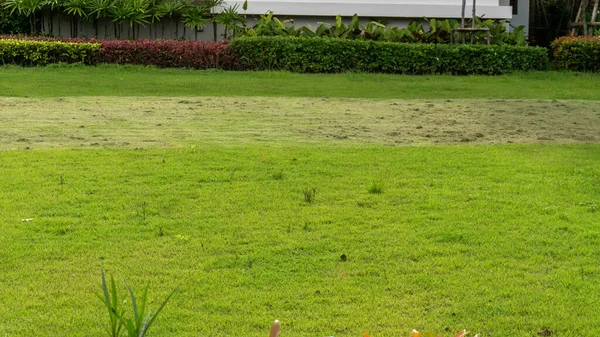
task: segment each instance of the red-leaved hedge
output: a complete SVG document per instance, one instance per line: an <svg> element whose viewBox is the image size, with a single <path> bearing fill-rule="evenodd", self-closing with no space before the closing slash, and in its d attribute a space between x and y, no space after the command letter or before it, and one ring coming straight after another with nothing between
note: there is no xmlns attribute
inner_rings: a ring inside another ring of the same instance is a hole
<svg viewBox="0 0 600 337"><path fill-rule="evenodd" d="M585 71L600 72L600 37L580 37L567 36L556 39L551 45L556 69L563 70Z"/></svg>
<svg viewBox="0 0 600 337"><path fill-rule="evenodd" d="M90 58L90 64L100 64L104 63L119 64L152 65L163 68L180 68L203 69L214 68L228 70L236 69L238 60L228 43L214 42L197 42L168 40L160 41L143 40L139 41L119 40L97 41L102 44L100 50Z"/></svg>
<svg viewBox="0 0 600 337"><path fill-rule="evenodd" d="M137 41L127 40L106 40L39 37L0 35L0 40L24 40L77 43L95 43L101 45L100 50L89 55L83 62L87 64L122 64L151 65L163 68L177 68L208 69L212 68L228 70L235 70L238 66L238 60L232 48L226 42L199 42L168 40L141 40Z"/></svg>

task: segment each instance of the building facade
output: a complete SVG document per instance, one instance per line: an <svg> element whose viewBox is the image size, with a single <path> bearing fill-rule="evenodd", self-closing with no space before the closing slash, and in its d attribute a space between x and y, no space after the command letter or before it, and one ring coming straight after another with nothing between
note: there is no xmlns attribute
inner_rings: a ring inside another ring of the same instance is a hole
<svg viewBox="0 0 600 337"><path fill-rule="evenodd" d="M238 5L239 12L247 16L249 25L252 25L255 18L272 11L275 16L282 18L291 18L297 26L306 25L317 26L320 22L333 23L337 15L350 19L356 13L362 20L384 20L390 24L402 27L416 19L425 18L447 19L452 18L461 18L462 0L297 0L248 0L246 10L242 10L244 0L227 0L224 6L233 6ZM529 18L529 0L477 0L477 15L487 19L510 20L513 26L528 26ZM140 26L136 38L155 39L184 38L194 40L213 40L215 35L212 25L207 25L204 29L197 31L188 29L178 20L166 20L165 22ZM89 37L96 36L100 38L114 38L116 34L114 26L108 19L98 21L93 24L89 22L82 22L77 35ZM43 21L54 22L50 31L52 35L69 36L68 32L69 20L63 16ZM472 0L467 0L466 16L470 18L472 11ZM129 34L130 27L122 27L128 34L122 33L126 38ZM223 33L219 29L217 37ZM61 23L63 28L60 32Z"/></svg>
<svg viewBox="0 0 600 337"><path fill-rule="evenodd" d="M313 25L319 22L330 22L337 14L347 18L357 13L361 18L378 19L384 19L389 22L401 26L419 18L428 18L445 19L461 17L462 5L462 0L328 0L324 1L316 0L248 0L246 14L257 16L272 11L277 16L283 16L291 18L299 25L309 24ZM527 31L529 20L529 0L477 0L477 16L491 19L510 20L512 26L525 26ZM466 15L470 18L472 11L472 0L467 0ZM241 9L244 0L227 1L228 5L238 5Z"/></svg>

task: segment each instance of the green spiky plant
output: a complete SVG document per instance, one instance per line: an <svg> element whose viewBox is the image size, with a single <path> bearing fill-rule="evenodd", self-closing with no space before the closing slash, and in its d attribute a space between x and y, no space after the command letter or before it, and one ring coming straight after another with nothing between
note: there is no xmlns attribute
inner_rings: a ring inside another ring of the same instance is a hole
<svg viewBox="0 0 600 337"><path fill-rule="evenodd" d="M110 321L109 329L106 329L110 337L118 337L124 328L127 333L128 337L145 337L148 331L164 307L178 288L174 289L167 297L154 314L150 309L146 313L147 296L149 281L144 289L141 297L136 298L135 294L132 288L124 281L126 287L130 297L132 308L132 318L125 317L125 309L119 309L118 297L114 280L111 276L110 290L107 284L105 277L104 270L102 270L102 280L103 296L97 295L105 305L109 311Z"/></svg>
<svg viewBox="0 0 600 337"><path fill-rule="evenodd" d="M108 287L105 276L104 269L101 269L102 286L103 292L103 296L98 295L99 299L104 303L108 310L109 314L110 322L109 327L106 331L110 337L118 337L122 331L123 325L119 317L123 316L124 310L119 311L118 298L115 282L113 277L111 275L110 284L110 288Z"/></svg>

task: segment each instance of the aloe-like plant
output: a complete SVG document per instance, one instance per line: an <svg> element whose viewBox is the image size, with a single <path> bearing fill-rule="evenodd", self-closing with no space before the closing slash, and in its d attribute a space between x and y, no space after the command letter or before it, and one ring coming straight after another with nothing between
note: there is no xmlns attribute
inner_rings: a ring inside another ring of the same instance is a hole
<svg viewBox="0 0 600 337"><path fill-rule="evenodd" d="M98 295L99 299L104 303L108 310L110 320L109 327L106 331L110 337L118 337L122 331L123 325L119 317L120 317L124 314L124 310L119 311L119 305L115 282L113 277L111 276L110 288L107 284L105 276L104 269L102 269L101 273L103 296Z"/></svg>
<svg viewBox="0 0 600 337"><path fill-rule="evenodd" d="M118 337L124 329L127 333L128 337L145 337L148 331L164 307L178 288L176 288L171 292L160 306L154 313L150 310L146 311L147 297L149 281L140 297L136 297L132 288L124 281L123 282L129 294L132 308L132 318L125 317L125 309L119 308L118 297L114 280L111 276L110 289L105 278L104 270L102 270L102 280L103 296L97 295L105 305L109 311L110 323L109 328L107 331L110 337Z"/></svg>

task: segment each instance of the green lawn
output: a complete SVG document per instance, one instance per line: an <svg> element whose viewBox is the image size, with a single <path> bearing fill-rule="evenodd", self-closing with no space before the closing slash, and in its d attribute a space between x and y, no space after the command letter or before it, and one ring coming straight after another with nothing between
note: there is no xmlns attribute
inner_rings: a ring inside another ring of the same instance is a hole
<svg viewBox="0 0 600 337"><path fill-rule="evenodd" d="M173 288L181 286L152 329L149 336L266 336L272 320L280 319L284 336L406 336L413 328L451 335L462 328L484 336L530 337L547 328L557 337L599 335L600 245L600 148L598 144L600 103L592 100L592 89L578 89L578 100L564 100L555 89L535 91L533 83L551 82L553 78L600 83L591 75L560 73L514 75L505 77L432 77L424 92L391 90L402 83L416 82L417 77L366 75L298 75L282 73L223 73L110 67L108 74L123 73L131 86L110 85L110 75L67 89L66 82L86 81L82 73L101 74L97 68L1 68L0 87L5 97L0 102L0 336L102 336L109 317L99 298L101 269L140 290L150 280L150 306L155 309ZM440 83L462 83L463 89L444 99L430 99ZM524 99L509 99L512 86L498 87L503 80L530 84ZM498 94L494 99L464 99L488 96L478 91L466 95L468 79L490 84L481 90ZM189 95L204 83L213 87L197 97L156 97L155 86L169 89L157 96ZM348 86L331 95L353 98L324 98L318 89L337 83ZM378 94L378 100L364 99L357 81ZM242 85L266 79L270 84L262 88ZM30 83L33 77L50 81L38 87ZM295 88L294 98L285 97L285 88ZM307 191L315 191L313 202L306 202ZM386 86L376 92L379 77ZM183 84L175 95L178 76ZM125 288L119 283L120 296L125 297Z"/></svg>
<svg viewBox="0 0 600 337"><path fill-rule="evenodd" d="M0 67L0 96L31 97L92 96L266 96L301 97L345 97L385 99L390 98L428 98L433 99L462 98L490 98L519 99L523 98L596 100L600 91L600 75L558 72L534 72L491 77L487 76L406 76L371 74L342 74L336 75L312 74L296 74L280 72L244 72L165 70L132 66L118 66L108 65L96 67L55 65L43 68Z"/></svg>

